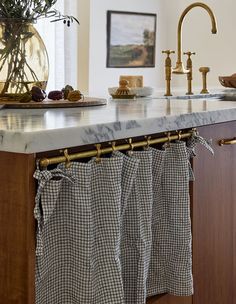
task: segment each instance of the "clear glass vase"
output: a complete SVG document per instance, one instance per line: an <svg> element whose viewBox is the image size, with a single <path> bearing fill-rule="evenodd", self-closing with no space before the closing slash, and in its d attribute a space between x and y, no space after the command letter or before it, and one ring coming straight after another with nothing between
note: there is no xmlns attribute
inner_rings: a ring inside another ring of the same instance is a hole
<svg viewBox="0 0 236 304"><path fill-rule="evenodd" d="M5 97L9 95L20 95L31 90L32 86L37 85L44 89L46 89L48 79L49 71L48 55L43 41L33 24L23 20L10 18L8 19L0 19L0 97Z"/></svg>

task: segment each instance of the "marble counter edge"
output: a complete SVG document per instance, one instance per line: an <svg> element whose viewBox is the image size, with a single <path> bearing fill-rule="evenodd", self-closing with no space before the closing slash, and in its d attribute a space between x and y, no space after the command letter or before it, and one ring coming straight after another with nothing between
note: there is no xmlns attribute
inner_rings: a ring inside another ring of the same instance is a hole
<svg viewBox="0 0 236 304"><path fill-rule="evenodd" d="M205 112L186 113L182 114L157 117L134 120L129 120L89 126L83 126L52 130L28 132L2 131L0 133L0 151L19 153L29 154L85 145L100 143L109 141L152 134L162 133L168 131L178 130L231 121L236 120L236 108L231 108L229 109L213 110Z"/></svg>

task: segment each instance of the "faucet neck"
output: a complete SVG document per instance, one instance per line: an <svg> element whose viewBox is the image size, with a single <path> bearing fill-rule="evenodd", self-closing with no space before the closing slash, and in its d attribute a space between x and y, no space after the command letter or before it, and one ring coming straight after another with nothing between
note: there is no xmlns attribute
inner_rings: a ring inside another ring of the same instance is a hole
<svg viewBox="0 0 236 304"><path fill-rule="evenodd" d="M217 33L217 29L216 20L214 15L210 7L205 4L200 2L196 2L188 6L183 12L180 17L178 25L177 34L178 43L177 50L177 60L176 67L173 71L173 73L181 74L188 73L188 70L185 70L185 69L182 63L182 25L185 17L190 10L195 7L201 7L207 11L211 19L212 25L212 33L215 34Z"/></svg>

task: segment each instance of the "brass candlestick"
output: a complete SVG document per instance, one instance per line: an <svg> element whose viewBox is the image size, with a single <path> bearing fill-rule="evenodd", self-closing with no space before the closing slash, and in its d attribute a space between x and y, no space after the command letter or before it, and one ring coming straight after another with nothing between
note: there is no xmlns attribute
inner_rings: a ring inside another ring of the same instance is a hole
<svg viewBox="0 0 236 304"><path fill-rule="evenodd" d="M200 93L201 94L209 94L209 91L207 89L207 74L210 70L210 68L208 67L200 67L199 70L202 73L203 87Z"/></svg>
<svg viewBox="0 0 236 304"><path fill-rule="evenodd" d="M170 54L175 53L175 51L169 50L164 50L166 51L162 51L162 53L167 55L165 62L165 71L166 87L166 94L163 96L172 96L171 91L170 85L171 83L172 64L171 61Z"/></svg>

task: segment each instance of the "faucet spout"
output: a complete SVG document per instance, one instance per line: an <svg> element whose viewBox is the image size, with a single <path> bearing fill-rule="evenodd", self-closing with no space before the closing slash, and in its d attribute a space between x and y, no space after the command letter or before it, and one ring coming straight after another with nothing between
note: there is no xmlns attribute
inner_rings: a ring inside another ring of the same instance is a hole
<svg viewBox="0 0 236 304"><path fill-rule="evenodd" d="M216 34L217 32L217 28L216 19L213 12L210 7L205 4L200 2L197 2L190 5L185 9L180 17L178 25L177 36L178 42L178 46L177 59L176 66L172 71L172 73L177 74L185 74L189 72L189 70L186 70L182 62L182 25L185 17L190 10L195 7L201 7L207 11L211 19L212 27L212 34Z"/></svg>

